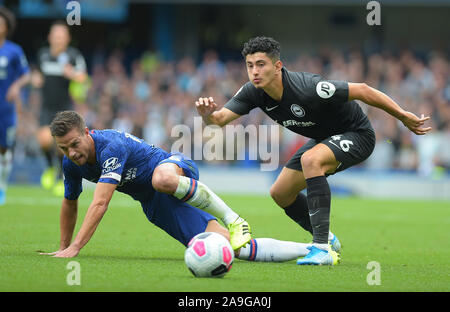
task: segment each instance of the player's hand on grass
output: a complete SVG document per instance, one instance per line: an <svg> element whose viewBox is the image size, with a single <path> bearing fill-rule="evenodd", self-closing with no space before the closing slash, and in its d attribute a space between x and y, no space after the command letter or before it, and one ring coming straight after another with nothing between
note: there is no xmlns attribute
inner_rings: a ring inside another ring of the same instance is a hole
<svg viewBox="0 0 450 312"><path fill-rule="evenodd" d="M67 248L63 250L56 252L53 256L53 257L68 258L76 257L78 254L80 250L80 249L75 247L72 245Z"/></svg>
<svg viewBox="0 0 450 312"><path fill-rule="evenodd" d="M205 98L207 97L200 97L195 103L198 112L200 116L204 117L208 116L214 112L217 108L217 104L215 103L213 98L211 97Z"/></svg>
<svg viewBox="0 0 450 312"><path fill-rule="evenodd" d="M430 131L432 127L425 127L427 128L422 127L426 121L430 119L429 115L426 117L422 114L420 118L414 114L410 112L406 112L404 116L401 120L406 127L413 132L418 135L423 135Z"/></svg>
<svg viewBox="0 0 450 312"><path fill-rule="evenodd" d="M74 257L78 255L79 251L79 249L72 246L67 247L67 248L52 252L44 252L40 250L36 251L41 255L47 255L55 257Z"/></svg>

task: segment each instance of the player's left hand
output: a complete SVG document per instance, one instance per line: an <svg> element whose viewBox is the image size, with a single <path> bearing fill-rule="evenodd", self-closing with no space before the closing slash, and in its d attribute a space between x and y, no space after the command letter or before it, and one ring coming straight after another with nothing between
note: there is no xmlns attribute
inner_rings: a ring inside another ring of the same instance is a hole
<svg viewBox="0 0 450 312"><path fill-rule="evenodd" d="M63 250L59 251L55 254L54 253L53 257L68 258L76 257L78 255L79 251L79 249L71 245L67 248Z"/></svg>
<svg viewBox="0 0 450 312"><path fill-rule="evenodd" d="M423 135L429 132L432 128L430 127L425 127L427 128L422 127L426 121L430 119L429 115L426 117L422 114L420 118L414 114L410 112L406 112L404 116L401 120L406 127L413 132L418 135Z"/></svg>

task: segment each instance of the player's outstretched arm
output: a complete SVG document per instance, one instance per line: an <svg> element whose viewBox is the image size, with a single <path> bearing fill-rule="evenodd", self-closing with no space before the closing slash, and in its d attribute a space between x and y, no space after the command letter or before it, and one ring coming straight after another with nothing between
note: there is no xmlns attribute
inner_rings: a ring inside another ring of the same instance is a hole
<svg viewBox="0 0 450 312"><path fill-rule="evenodd" d="M226 108L223 108L217 111L217 105L212 97L201 97L195 103L197 111L207 125L217 125L222 127L241 116Z"/></svg>
<svg viewBox="0 0 450 312"><path fill-rule="evenodd" d="M63 198L60 215L60 246L58 251L52 252L46 253L48 252L40 252L41 255L54 255L61 251L65 249L70 245L72 238L77 219L78 200L70 200Z"/></svg>
<svg viewBox="0 0 450 312"><path fill-rule="evenodd" d="M425 122L431 118L429 116L425 117L423 114L420 118L413 113L404 110L391 98L382 92L371 87L364 83L349 83L349 100L360 100L369 105L382 109L399 120L411 131L418 135L423 135L430 131L432 127L423 127Z"/></svg>
<svg viewBox="0 0 450 312"><path fill-rule="evenodd" d="M78 200L69 200L64 197L62 204L60 215L60 236L61 234L59 251L66 249L71 243L77 219L78 204Z"/></svg>
<svg viewBox="0 0 450 312"><path fill-rule="evenodd" d="M117 186L116 184L104 183L98 182L95 191L93 200L89 207L80 230L72 243L65 249L55 254L54 257L73 257L77 256L79 252L88 242L90 240L108 207L110 201Z"/></svg>

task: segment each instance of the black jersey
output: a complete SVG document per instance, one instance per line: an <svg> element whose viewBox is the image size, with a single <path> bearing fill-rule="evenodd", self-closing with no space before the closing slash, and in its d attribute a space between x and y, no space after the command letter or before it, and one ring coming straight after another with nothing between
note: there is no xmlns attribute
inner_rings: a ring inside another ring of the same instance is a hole
<svg viewBox="0 0 450 312"><path fill-rule="evenodd" d="M70 80L63 75L63 71L66 64L70 64L74 67L76 71L86 71L86 64L84 58L78 50L72 47L68 47L67 50L56 56L51 55L49 47L46 47L39 50L38 55L38 61L39 69L44 76L45 80L42 90L43 102L43 108L50 110L60 110L69 109L70 98L68 89L69 87Z"/></svg>
<svg viewBox="0 0 450 312"><path fill-rule="evenodd" d="M281 101L276 101L269 96L261 89L255 88L251 82L246 83L224 106L237 114L242 115L248 114L254 108L259 107L271 118L279 124L301 135L318 140L322 140L333 135L345 132L372 128L367 117L356 102L348 100L348 83L341 81L324 80L320 75L303 72L291 72L282 67L283 94Z"/></svg>

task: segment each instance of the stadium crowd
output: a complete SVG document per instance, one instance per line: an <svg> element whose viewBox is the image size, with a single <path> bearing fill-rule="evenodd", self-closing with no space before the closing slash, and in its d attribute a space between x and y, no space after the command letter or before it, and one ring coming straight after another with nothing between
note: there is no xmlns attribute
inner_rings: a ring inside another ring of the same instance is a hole
<svg viewBox="0 0 450 312"><path fill-rule="evenodd" d="M85 117L90 128L102 129L107 128L119 129L133 134L168 150L177 138L170 135L174 125L186 125L193 129L194 118L197 114L194 103L199 96L212 96L219 105L223 105L248 79L242 60L222 61L215 50L206 51L198 65L193 58L187 57L171 62L163 62L156 53L146 52L127 67L124 51L118 50L108 55L99 54L89 58L88 67L90 76L89 83L83 85L72 83L71 90L76 109ZM367 56L358 51L345 53L335 48L315 54L301 54L295 59L283 62L288 70L317 73L329 79L363 82L384 92L390 96L406 110L431 116L432 133L425 136L416 136L395 119L383 111L361 104L363 109L368 115L377 134L377 143L374 153L362 166L368 168L413 170L426 175L430 174L437 168L450 168L450 106L450 67L447 55L434 51L421 58L409 50L393 53L372 54ZM37 118L41 103L39 75L32 75L32 86L27 90L17 132L16 157L34 157L39 155L34 134L37 127ZM280 127L280 166L284 163L306 139ZM274 124L262 111L254 110L247 116L238 120L246 126L257 120L263 124Z"/></svg>

